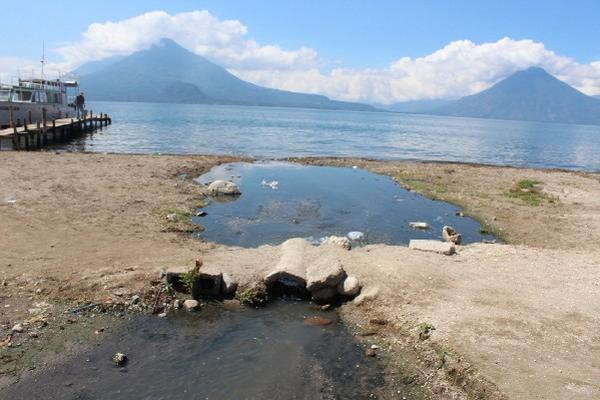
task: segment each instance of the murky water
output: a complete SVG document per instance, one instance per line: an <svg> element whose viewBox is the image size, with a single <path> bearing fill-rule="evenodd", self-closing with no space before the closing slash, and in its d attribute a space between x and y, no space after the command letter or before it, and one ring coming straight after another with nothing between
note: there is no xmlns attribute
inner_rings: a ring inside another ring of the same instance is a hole
<svg viewBox="0 0 600 400"><path fill-rule="evenodd" d="M390 178L359 169L308 166L279 162L241 163L226 164L216 167L198 179L199 183L207 183L217 179L232 180L240 186L243 195L226 201L216 199L202 209L208 215L193 218L207 229L200 235L205 239L229 245L255 247L264 244L278 244L292 237L303 237L315 240L330 235L344 236L353 231L365 233L361 243L407 244L412 239L440 239L443 225L451 225L461 233L464 244L494 238L480 233L480 224L473 219L456 216L457 207L448 203L430 200L402 188ZM416 221L428 222L430 229L422 230L411 228L408 223Z"/></svg>
<svg viewBox="0 0 600 400"><path fill-rule="evenodd" d="M336 312L317 310L308 303L298 303L280 300L260 309L245 308L227 312L217 305L207 306L197 313L173 312L165 319L149 316L141 316L125 326L122 330L108 337L97 347L39 376L27 378L0 395L7 399L271 399L367 399L384 385L383 373L376 359L366 357L363 350L337 320ZM326 326L309 326L304 323L304 317L318 316L330 319L332 323ZM110 357L116 352L127 353L128 361L124 368L115 367Z"/></svg>

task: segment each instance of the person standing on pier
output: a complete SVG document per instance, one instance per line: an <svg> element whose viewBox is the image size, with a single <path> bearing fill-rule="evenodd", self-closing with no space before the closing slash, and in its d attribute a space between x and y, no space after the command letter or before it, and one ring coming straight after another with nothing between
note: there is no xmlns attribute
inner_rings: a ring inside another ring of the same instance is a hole
<svg viewBox="0 0 600 400"><path fill-rule="evenodd" d="M85 93L81 92L76 96L75 103L77 118L80 118L84 116L85 100L84 94Z"/></svg>

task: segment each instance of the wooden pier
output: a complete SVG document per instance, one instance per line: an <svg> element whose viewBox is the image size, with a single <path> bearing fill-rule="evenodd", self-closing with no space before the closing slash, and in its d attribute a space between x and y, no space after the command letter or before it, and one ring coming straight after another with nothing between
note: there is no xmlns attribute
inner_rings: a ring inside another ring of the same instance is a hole
<svg viewBox="0 0 600 400"><path fill-rule="evenodd" d="M85 113L84 117L80 118L61 118L49 121L44 120L44 122L16 124L15 126L0 130L0 151L5 150L34 150L43 148L50 145L68 141L87 133L102 129L113 122L107 114L94 114L90 111Z"/></svg>

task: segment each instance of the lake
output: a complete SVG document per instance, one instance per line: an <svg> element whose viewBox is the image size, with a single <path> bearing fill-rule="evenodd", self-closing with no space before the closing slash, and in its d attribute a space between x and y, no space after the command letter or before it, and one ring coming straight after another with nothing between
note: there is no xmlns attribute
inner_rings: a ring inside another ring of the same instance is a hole
<svg viewBox="0 0 600 400"><path fill-rule="evenodd" d="M453 161L519 166L562 168L584 170L600 170L600 126L592 126L432 116L379 112L362 112L238 106L100 102L93 102L88 107L94 111L110 113L114 123L102 132L61 147L65 149L97 152L174 153L187 153L245 155L260 158L281 158L295 156L332 156Z"/></svg>

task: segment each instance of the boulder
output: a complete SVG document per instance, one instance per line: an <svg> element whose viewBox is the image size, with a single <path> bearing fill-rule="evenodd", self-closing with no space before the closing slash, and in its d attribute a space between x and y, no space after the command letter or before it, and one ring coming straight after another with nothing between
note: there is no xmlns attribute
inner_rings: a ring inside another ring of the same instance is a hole
<svg viewBox="0 0 600 400"><path fill-rule="evenodd" d="M461 243L462 239L461 234L456 231L453 227L449 226L444 226L442 229L442 237L443 241L452 243L457 244L457 245Z"/></svg>
<svg viewBox="0 0 600 400"><path fill-rule="evenodd" d="M454 243L448 242L444 242L432 240L411 240L409 243L409 248L411 249L423 251L428 252L432 252L447 255L451 255L455 253L455 247Z"/></svg>
<svg viewBox="0 0 600 400"><path fill-rule="evenodd" d="M328 236L323 239L320 244L323 245L331 245L343 248L343 249L350 250L351 248L351 242L349 238L347 237L332 236Z"/></svg>
<svg viewBox="0 0 600 400"><path fill-rule="evenodd" d="M223 278L221 272L212 272L203 270L199 270L192 283L191 293L193 298L196 299L200 298L204 296L218 296L222 294Z"/></svg>
<svg viewBox="0 0 600 400"><path fill-rule="evenodd" d="M410 222L409 225L411 228L418 229L422 229L424 230L429 229L429 224L425 222Z"/></svg>
<svg viewBox="0 0 600 400"><path fill-rule="evenodd" d="M238 282L230 275L226 273L222 273L222 290L223 294L228 295L233 295L237 289L238 285Z"/></svg>
<svg viewBox="0 0 600 400"><path fill-rule="evenodd" d="M307 277L307 289L311 292L319 290L327 287L331 287L335 288L346 276L346 273L343 268L341 261L336 258L326 256L319 259L307 269L306 273Z"/></svg>
<svg viewBox="0 0 600 400"><path fill-rule="evenodd" d="M336 298L338 294L336 288L332 287L325 287L311 292L312 298L315 302L323 304L324 303L328 303L333 302Z"/></svg>
<svg viewBox="0 0 600 400"><path fill-rule="evenodd" d="M304 239L298 238L294 238L286 241L281 245L281 255L280 259L274 268L265 276L264 280L266 285L271 285L278 281L280 282L304 287L306 284L306 270L304 266L304 255L306 250L310 243Z"/></svg>
<svg viewBox="0 0 600 400"><path fill-rule="evenodd" d="M239 187L234 183L229 181L221 180L215 180L209 185L207 189L209 194L214 196L225 195L231 196L232 195L240 195L241 193Z"/></svg>
<svg viewBox="0 0 600 400"><path fill-rule="evenodd" d="M337 290L340 295L347 296L353 296L357 295L360 291L361 287L359 282L357 278L352 276L348 276L337 285Z"/></svg>
<svg viewBox="0 0 600 400"><path fill-rule="evenodd" d="M188 299L184 301L183 306L185 310L190 311L195 311L199 309L200 307L200 303L196 300L192 299Z"/></svg>

